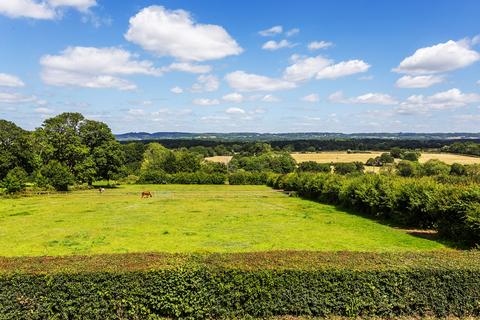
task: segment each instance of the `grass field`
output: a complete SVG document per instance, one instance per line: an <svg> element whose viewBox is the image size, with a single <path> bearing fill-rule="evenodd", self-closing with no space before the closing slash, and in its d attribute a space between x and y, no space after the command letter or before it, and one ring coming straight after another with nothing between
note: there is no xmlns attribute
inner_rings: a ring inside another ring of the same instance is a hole
<svg viewBox="0 0 480 320"><path fill-rule="evenodd" d="M334 151L336 152L301 153L291 153L292 157L299 163L307 161L315 161L320 163L343 162L348 162L359 161L365 163L370 158L374 158L381 155L383 153L375 150L368 153L351 153ZM419 162L423 163L431 159L437 159L449 164L455 163L468 164L473 164L480 163L480 157L475 157L443 153L422 153ZM227 163L231 160L232 156L216 156L214 157L205 158L208 160L218 162Z"/></svg>
<svg viewBox="0 0 480 320"><path fill-rule="evenodd" d="M343 250L362 251L409 251L438 249L445 247L437 242L413 236L402 230L397 230L362 217L348 213L331 206L291 197L263 186L150 185L146 186L135 185L106 190L103 195L95 191L77 191L66 194L56 194L0 200L0 256L25 256L144 252L241 252L291 249L329 251ZM154 198L140 199L141 190L151 190L154 194Z"/></svg>

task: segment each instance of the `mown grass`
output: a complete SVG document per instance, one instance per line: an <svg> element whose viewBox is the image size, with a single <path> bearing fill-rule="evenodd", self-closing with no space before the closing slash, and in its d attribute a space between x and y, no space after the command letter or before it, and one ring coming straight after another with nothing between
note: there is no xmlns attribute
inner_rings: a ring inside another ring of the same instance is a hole
<svg viewBox="0 0 480 320"><path fill-rule="evenodd" d="M283 250L342 251L362 251L385 252L434 250L444 248L444 244L410 235L404 231L392 228L360 216L350 214L335 207L297 198L293 198L264 186L236 186L220 185L216 186L194 185L131 185L107 190L103 195L94 190L0 200L0 256L44 256L147 252L185 253L194 252L245 252ZM153 191L154 198L140 199L141 190Z"/></svg>

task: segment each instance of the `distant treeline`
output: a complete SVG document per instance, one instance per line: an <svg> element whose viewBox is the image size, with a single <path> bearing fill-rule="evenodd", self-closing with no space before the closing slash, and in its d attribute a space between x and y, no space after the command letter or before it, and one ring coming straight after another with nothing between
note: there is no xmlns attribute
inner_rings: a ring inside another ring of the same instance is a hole
<svg viewBox="0 0 480 320"><path fill-rule="evenodd" d="M467 154L480 155L480 139L468 140L419 140L369 139L341 139L319 140L306 140L274 141L265 141L276 151L310 152L321 151L339 151L358 150L362 151L371 150L376 150L387 151L395 147L406 149L436 149L448 152ZM121 141L122 144L136 143L141 144L147 144L153 142L157 142L170 149L199 147L225 150L230 153L243 151L260 142L210 140L162 139L160 140L126 141ZM476 150L476 154L471 152L472 149ZM211 155L226 155L216 153ZM461 146L471 146L466 148ZM475 148L470 147L477 146Z"/></svg>

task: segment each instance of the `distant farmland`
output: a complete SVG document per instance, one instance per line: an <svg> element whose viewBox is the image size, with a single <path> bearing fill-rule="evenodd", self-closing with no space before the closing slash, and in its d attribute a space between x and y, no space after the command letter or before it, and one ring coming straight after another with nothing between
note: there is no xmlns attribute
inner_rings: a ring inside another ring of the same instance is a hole
<svg viewBox="0 0 480 320"><path fill-rule="evenodd" d="M374 158L381 155L383 153L375 150L367 153L358 153L336 152L301 153L291 153L292 157L299 163L309 161L313 161L321 163L342 162L350 162L359 161L365 163L370 158ZM437 159L448 164L456 163L465 164L473 164L480 163L480 157L476 157L444 153L422 153L419 162L424 163L432 159ZM232 156L217 156L206 158L206 160L217 162L227 163L231 160Z"/></svg>

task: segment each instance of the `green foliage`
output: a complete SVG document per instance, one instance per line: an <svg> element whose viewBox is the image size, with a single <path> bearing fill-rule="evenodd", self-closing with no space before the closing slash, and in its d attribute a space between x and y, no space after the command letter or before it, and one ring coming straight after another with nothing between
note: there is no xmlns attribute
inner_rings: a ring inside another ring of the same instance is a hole
<svg viewBox="0 0 480 320"><path fill-rule="evenodd" d="M34 154L32 151L32 141L28 132L15 125L14 123L0 119L0 180L4 178L8 172L16 167L21 167L30 174L34 169L36 164L36 159Z"/></svg>
<svg viewBox="0 0 480 320"><path fill-rule="evenodd" d="M331 172L331 168L330 164L323 163L319 163L314 161L307 161L299 164L297 170L300 172Z"/></svg>
<svg viewBox="0 0 480 320"><path fill-rule="evenodd" d="M464 165L457 163L453 163L450 167L450 174L452 175L459 176L463 176L467 174L467 171Z"/></svg>
<svg viewBox="0 0 480 320"><path fill-rule="evenodd" d="M201 163L201 171L207 173L219 173L226 174L228 170L227 167L227 165L223 163L210 161L205 161Z"/></svg>
<svg viewBox="0 0 480 320"><path fill-rule="evenodd" d="M135 256L136 260L123 255L119 257L130 262L113 271L103 271L101 266L118 265L117 261L101 257L96 259L99 265L90 272L57 272L44 274L28 273L4 273L0 275L0 313L4 319L153 319L161 317L187 319L262 318L277 316L359 317L366 318L376 317L389 318L409 317L418 318L429 316L444 318L451 316L462 317L476 317L480 315L478 300L480 293L480 270L470 261L460 267L448 260L448 256L440 259L433 254L421 256L341 253L317 254L282 252L281 256L273 253L222 255L195 255L176 258L160 257L165 264L156 268L148 267L157 256ZM416 259L425 263L408 268L405 263ZM130 271L124 268L143 262L144 268ZM43 259L41 265L49 261Z"/></svg>
<svg viewBox="0 0 480 320"><path fill-rule="evenodd" d="M417 152L405 152L402 159L404 160L411 161L418 161L421 155L421 153Z"/></svg>
<svg viewBox="0 0 480 320"><path fill-rule="evenodd" d="M362 172L363 170L363 163L361 167L360 164L355 162L350 162L346 163L336 163L332 166L334 166L334 172L338 174L344 175L356 172Z"/></svg>
<svg viewBox="0 0 480 320"><path fill-rule="evenodd" d="M390 154L393 158L402 159L404 155L405 151L398 147L395 147L390 150Z"/></svg>
<svg viewBox="0 0 480 320"><path fill-rule="evenodd" d="M413 177L421 174L422 166L416 162L405 160L401 160L397 165L398 174L401 176L406 177Z"/></svg>
<svg viewBox="0 0 480 320"><path fill-rule="evenodd" d="M56 160L52 160L49 162L40 169L40 174L39 179L41 179L41 183L45 183L53 187L58 191L68 191L68 186L74 182L74 177L67 166L63 164Z"/></svg>
<svg viewBox="0 0 480 320"><path fill-rule="evenodd" d="M447 164L441 161L433 159L431 159L424 163L422 167L423 169L423 174L428 176L441 175L448 175L450 172L450 166Z"/></svg>
<svg viewBox="0 0 480 320"><path fill-rule="evenodd" d="M137 183L150 184L225 184L226 179L226 175L221 173L190 172L181 172L172 174L168 174L163 171L159 170L146 170L141 172L142 173Z"/></svg>
<svg viewBox="0 0 480 320"><path fill-rule="evenodd" d="M456 142L450 145L442 147L442 151L447 152L462 154L480 156L480 145L479 143L471 142Z"/></svg>
<svg viewBox="0 0 480 320"><path fill-rule="evenodd" d="M429 177L417 178L406 178L389 175L374 175L342 176L331 174L290 174L267 180L270 186L280 189L296 191L302 196L324 202L346 206L377 217L392 220L404 226L416 228L437 228L442 236L453 241L473 246L480 243L478 204L480 200L480 187L474 184L458 185L440 183Z"/></svg>
<svg viewBox="0 0 480 320"><path fill-rule="evenodd" d="M253 156L235 155L232 159L229 164L229 170L234 171L242 169L242 170L254 172L263 172L286 173L293 172L296 167L296 163L289 153L263 153L258 156Z"/></svg>
<svg viewBox="0 0 480 320"><path fill-rule="evenodd" d="M3 186L5 189L6 193L16 193L25 190L27 178L27 174L24 169L20 167L16 167L9 171L6 176L3 180Z"/></svg>
<svg viewBox="0 0 480 320"><path fill-rule="evenodd" d="M268 174L264 172L252 172L238 171L234 173L230 173L228 176L228 180L229 184L234 185L261 185L265 184L267 180Z"/></svg>

